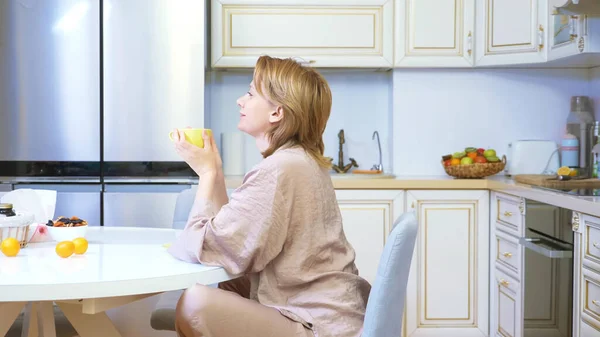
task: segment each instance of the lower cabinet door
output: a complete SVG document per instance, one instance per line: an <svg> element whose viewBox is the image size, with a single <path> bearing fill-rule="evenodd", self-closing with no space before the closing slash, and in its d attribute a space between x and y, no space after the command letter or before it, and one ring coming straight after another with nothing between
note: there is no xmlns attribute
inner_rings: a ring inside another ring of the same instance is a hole
<svg viewBox="0 0 600 337"><path fill-rule="evenodd" d="M521 283L504 273L500 269L495 269L495 277L492 281L491 303L490 310L491 327L490 336L505 337L522 337L523 334L522 293Z"/></svg>
<svg viewBox="0 0 600 337"><path fill-rule="evenodd" d="M489 266L489 190L408 190L406 200L407 207L416 211L419 223L419 230L412 261L407 289L405 336L478 337L487 337L489 333Z"/></svg>

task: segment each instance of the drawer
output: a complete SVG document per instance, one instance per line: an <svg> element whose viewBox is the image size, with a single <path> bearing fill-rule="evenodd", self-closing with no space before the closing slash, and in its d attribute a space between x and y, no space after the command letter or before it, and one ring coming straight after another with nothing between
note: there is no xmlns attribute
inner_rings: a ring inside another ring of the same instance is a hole
<svg viewBox="0 0 600 337"><path fill-rule="evenodd" d="M584 257L597 263L600 263L600 224L592 221L596 219L589 217L591 218L586 218L583 222L583 229L585 233L585 255Z"/></svg>
<svg viewBox="0 0 600 337"><path fill-rule="evenodd" d="M492 286L491 299L492 308L490 313L495 316L490 319L492 323L490 336L502 336L521 337L523 329L522 322L522 307L521 284L495 267L495 285Z"/></svg>
<svg viewBox="0 0 600 337"><path fill-rule="evenodd" d="M583 308L583 312L589 315L597 320L600 319L600 275L590 270L583 268L583 279L582 283L583 297L582 302Z"/></svg>
<svg viewBox="0 0 600 337"><path fill-rule="evenodd" d="M498 287L511 294L516 296L521 294L520 282L507 274L496 268L495 270L496 278L496 283Z"/></svg>
<svg viewBox="0 0 600 337"><path fill-rule="evenodd" d="M496 263L501 265L505 267L510 271L515 273L515 277L520 279L521 265L521 252L522 248L519 244L518 239L502 232L496 230Z"/></svg>
<svg viewBox="0 0 600 337"><path fill-rule="evenodd" d="M523 215L521 210L524 206L520 198L509 195L497 193L496 196L496 214L494 215L496 220L496 226L519 237L523 235Z"/></svg>

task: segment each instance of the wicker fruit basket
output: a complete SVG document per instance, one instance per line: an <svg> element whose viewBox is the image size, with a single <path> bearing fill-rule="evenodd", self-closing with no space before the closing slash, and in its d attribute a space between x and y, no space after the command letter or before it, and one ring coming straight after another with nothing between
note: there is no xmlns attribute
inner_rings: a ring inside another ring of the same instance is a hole
<svg viewBox="0 0 600 337"><path fill-rule="evenodd" d="M453 177L461 179L477 179L482 178L496 174L504 170L506 163L506 156L502 156L502 160L498 162L490 163L476 163L468 165L445 166L442 159L442 164L447 174Z"/></svg>
<svg viewBox="0 0 600 337"><path fill-rule="evenodd" d="M17 215L12 217L6 217L0 218L0 242L5 239L10 238L15 238L20 244L20 248L26 248L28 241L28 237L30 225L34 222L34 218L32 214L17 213Z"/></svg>

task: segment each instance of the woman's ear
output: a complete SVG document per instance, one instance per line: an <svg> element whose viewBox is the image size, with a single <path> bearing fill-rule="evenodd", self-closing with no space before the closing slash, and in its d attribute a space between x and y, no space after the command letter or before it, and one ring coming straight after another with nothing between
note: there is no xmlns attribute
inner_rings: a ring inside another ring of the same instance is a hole
<svg viewBox="0 0 600 337"><path fill-rule="evenodd" d="M284 113L283 109L281 106L277 106L273 112L272 111L269 117L269 122L272 123L276 123L282 120Z"/></svg>

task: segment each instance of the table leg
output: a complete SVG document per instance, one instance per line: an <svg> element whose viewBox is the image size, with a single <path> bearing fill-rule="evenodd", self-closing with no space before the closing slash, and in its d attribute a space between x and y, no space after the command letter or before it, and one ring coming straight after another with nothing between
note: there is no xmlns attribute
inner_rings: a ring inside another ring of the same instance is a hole
<svg viewBox="0 0 600 337"><path fill-rule="evenodd" d="M56 337L56 330L54 314L53 302L38 302L37 313L37 319L38 325L40 329L39 337Z"/></svg>
<svg viewBox="0 0 600 337"><path fill-rule="evenodd" d="M37 303L28 302L25 308L23 320L22 324L22 328L21 337L37 337L39 334L37 314L38 307Z"/></svg>
<svg viewBox="0 0 600 337"><path fill-rule="evenodd" d="M58 302L56 303L81 337L122 337L121 335L105 312L101 312L94 314L84 314L82 311L82 304L74 304L62 302Z"/></svg>
<svg viewBox="0 0 600 337"><path fill-rule="evenodd" d="M26 302L0 302L0 336L6 335L8 331L20 313L23 308L26 304Z"/></svg>

